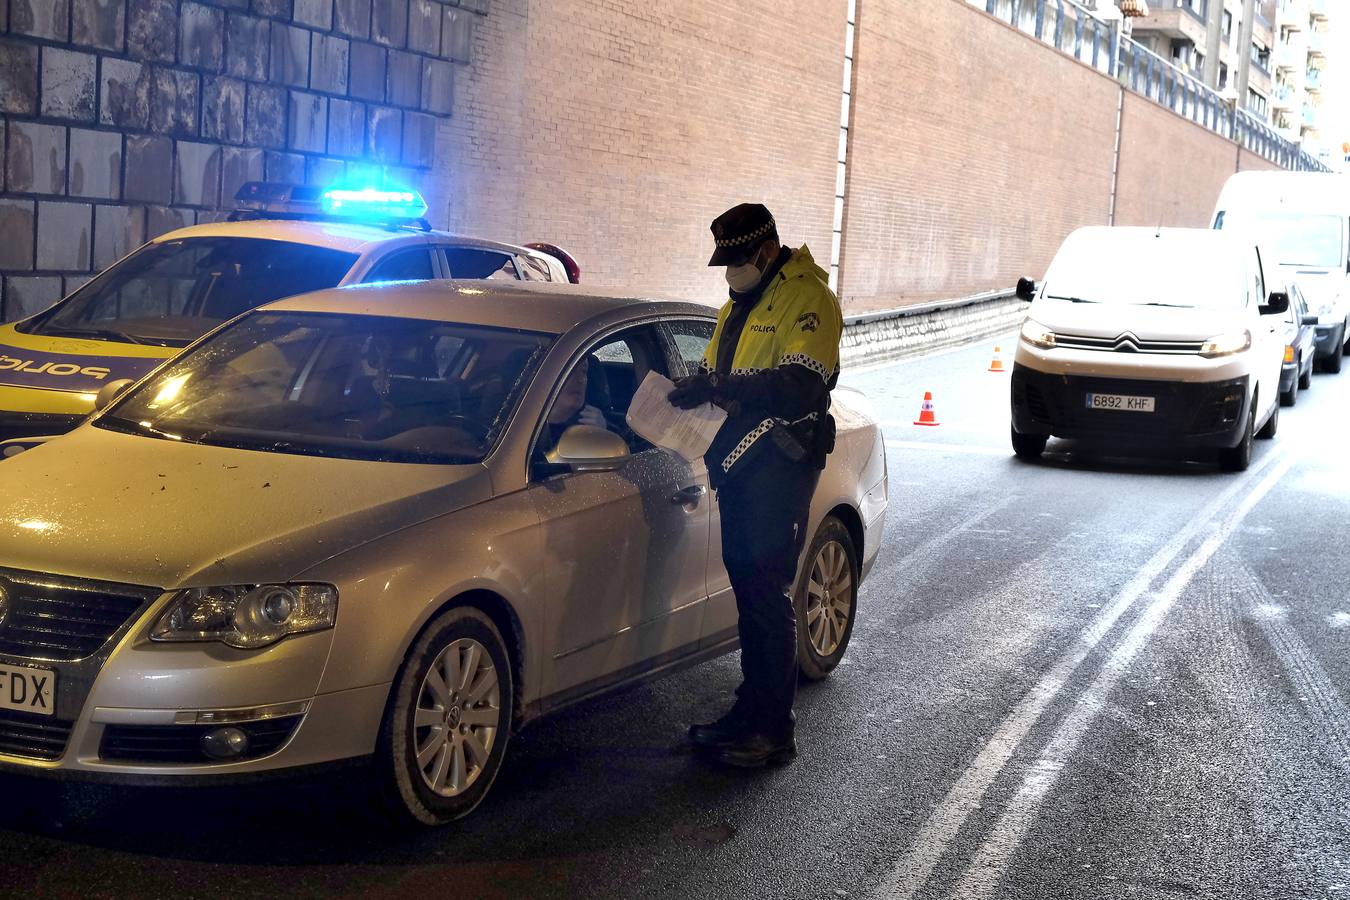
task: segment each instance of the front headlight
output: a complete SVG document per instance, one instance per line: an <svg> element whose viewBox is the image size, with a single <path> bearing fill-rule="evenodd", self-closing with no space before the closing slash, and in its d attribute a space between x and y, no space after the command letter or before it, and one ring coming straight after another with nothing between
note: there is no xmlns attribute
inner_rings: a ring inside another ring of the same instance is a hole
<svg viewBox="0 0 1350 900"><path fill-rule="evenodd" d="M318 584L287 584L283 585L248 585L185 589L176 595L151 630L151 640L170 642L219 642L241 649L255 649L270 645L290 635L332 628L336 619L337 591L333 586Z"/></svg>
<svg viewBox="0 0 1350 900"><path fill-rule="evenodd" d="M1240 353L1250 348L1252 340L1250 331L1244 329L1243 331L1224 334L1211 338L1203 343L1199 353L1202 357L1213 358Z"/></svg>
<svg viewBox="0 0 1350 900"><path fill-rule="evenodd" d="M1055 333L1032 319L1028 318L1023 322L1020 335L1022 340L1033 346L1043 349L1053 349L1056 345L1056 338Z"/></svg>

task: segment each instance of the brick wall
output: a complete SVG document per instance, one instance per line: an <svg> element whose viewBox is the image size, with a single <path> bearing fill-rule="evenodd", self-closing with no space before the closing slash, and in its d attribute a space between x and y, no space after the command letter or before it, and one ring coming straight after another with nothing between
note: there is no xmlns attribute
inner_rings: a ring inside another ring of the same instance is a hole
<svg viewBox="0 0 1350 900"><path fill-rule="evenodd" d="M243 181L258 178L322 181L344 174L350 165L404 182L421 180L435 162L437 122L452 114L456 80L463 78L489 0L9 0L0 4L0 113L4 114L3 191L0 200L0 321L37 312L139 243L174 227L216 219Z"/></svg>
<svg viewBox="0 0 1350 900"><path fill-rule="evenodd" d="M578 256L586 283L719 302L726 297L721 271L705 267L711 249L707 223L725 208L743 200L762 200L776 213L785 241L808 244L824 267L829 263L846 22L846 0L749 0L731 5L717 0L497 0L475 35L475 63L459 86L457 113L437 134L444 165L428 185L434 208L459 230L517 241L554 240Z"/></svg>
<svg viewBox="0 0 1350 900"><path fill-rule="evenodd" d="M1108 223L1118 89L1115 81L960 0L859 0L860 21L841 294L847 311L855 313L1007 288L1021 275L1040 276L1065 235L1077 226ZM1275 167L1223 138L1132 93L1125 94L1116 223L1205 226L1225 179L1239 168Z"/></svg>

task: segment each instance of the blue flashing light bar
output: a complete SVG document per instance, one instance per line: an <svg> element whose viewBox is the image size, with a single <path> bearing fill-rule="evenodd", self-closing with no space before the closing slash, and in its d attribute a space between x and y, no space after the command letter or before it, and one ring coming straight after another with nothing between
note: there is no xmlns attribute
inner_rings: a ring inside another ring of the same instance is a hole
<svg viewBox="0 0 1350 900"><path fill-rule="evenodd" d="M410 190L365 188L330 188L321 192L320 203L322 210L329 215L353 218L380 219L419 219L425 215L428 209L426 202L418 192Z"/></svg>

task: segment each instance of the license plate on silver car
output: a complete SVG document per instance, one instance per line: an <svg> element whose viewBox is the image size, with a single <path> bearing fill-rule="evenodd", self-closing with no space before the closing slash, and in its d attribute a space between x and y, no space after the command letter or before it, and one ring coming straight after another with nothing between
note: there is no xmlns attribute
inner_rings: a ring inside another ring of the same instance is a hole
<svg viewBox="0 0 1350 900"><path fill-rule="evenodd" d="M1145 412L1151 413L1155 411L1155 397L1137 396L1097 393L1086 393L1086 405L1087 409Z"/></svg>
<svg viewBox="0 0 1350 900"><path fill-rule="evenodd" d="M56 688L56 672L50 669L15 666L0 664L0 709L47 716L55 716Z"/></svg>

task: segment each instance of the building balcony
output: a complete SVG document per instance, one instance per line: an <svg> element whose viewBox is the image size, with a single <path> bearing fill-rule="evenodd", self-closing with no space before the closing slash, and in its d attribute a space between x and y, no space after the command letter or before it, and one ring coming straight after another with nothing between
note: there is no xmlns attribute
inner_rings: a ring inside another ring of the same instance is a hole
<svg viewBox="0 0 1350 900"><path fill-rule="evenodd" d="M1263 68L1257 63L1253 62L1249 69L1249 86L1268 98L1273 92L1273 80L1269 71Z"/></svg>
<svg viewBox="0 0 1350 900"><path fill-rule="evenodd" d="M1330 0L1312 0L1310 7L1310 19L1324 21L1329 20Z"/></svg>
<svg viewBox="0 0 1350 900"><path fill-rule="evenodd" d="M1291 87L1287 85L1276 85L1270 96L1270 105L1273 110L1283 110L1292 113L1296 110L1297 106L1296 96L1297 92Z"/></svg>
<svg viewBox="0 0 1350 900"><path fill-rule="evenodd" d="M1306 129L1317 129L1321 111L1318 106L1310 103L1305 103L1302 109L1302 126Z"/></svg>
<svg viewBox="0 0 1350 900"><path fill-rule="evenodd" d="M1158 0L1149 4L1149 16L1140 17L1133 20L1132 29L1135 36L1164 36L1171 39L1184 39L1203 47L1206 37L1206 17L1209 0Z"/></svg>
<svg viewBox="0 0 1350 900"><path fill-rule="evenodd" d="M1308 54L1310 58L1325 58L1325 52L1327 41L1326 33L1321 31L1310 31L1308 37Z"/></svg>
<svg viewBox="0 0 1350 900"><path fill-rule="evenodd" d="M1322 71L1319 69L1309 69L1306 74L1305 85L1306 89L1311 92L1321 92L1323 83Z"/></svg>

